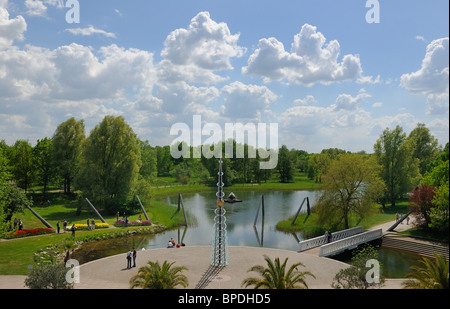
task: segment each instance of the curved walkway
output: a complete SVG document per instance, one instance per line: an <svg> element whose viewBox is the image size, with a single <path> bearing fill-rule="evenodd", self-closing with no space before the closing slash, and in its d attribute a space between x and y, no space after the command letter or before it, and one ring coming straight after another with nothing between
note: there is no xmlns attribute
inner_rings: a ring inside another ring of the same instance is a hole
<svg viewBox="0 0 450 309"><path fill-rule="evenodd" d="M142 251L138 251L137 268L126 269L126 253L93 261L80 266L80 283L75 285L75 289L129 289L129 279L135 275L140 267L145 265L149 261L162 261L176 262L174 266L185 266L189 270L185 272L189 281L188 289L194 289L200 281L204 283L204 274L209 271L211 252L211 246L202 247L186 247L170 249L166 248ZM293 251L266 248L248 247L229 247L230 264L213 277L208 279L206 284L201 286L208 289L242 289L241 284L244 278L255 274L246 272L250 267L257 264L266 265L264 254L272 259L279 257L281 261L289 257L288 264L301 262L306 266L301 271L311 271L317 278L307 277L307 283L310 289L331 289L331 283L336 273L341 269L348 267L347 264L331 259ZM23 289L26 276L0 276L0 289ZM400 289L402 279L387 279L384 288L389 289ZM383 233L395 223L394 221L370 228L369 230L383 228ZM401 224L394 230L399 231L412 228L412 225Z"/></svg>
<svg viewBox="0 0 450 309"><path fill-rule="evenodd" d="M195 289L199 282L203 282L202 287L208 289L242 289L241 284L245 277L256 275L246 271L255 264L266 265L264 254L272 259L279 257L281 261L289 257L288 266L297 262L301 262L306 266L301 271L311 271L317 278L307 277L307 283L310 289L330 289L332 280L337 272L341 269L348 267L347 264L331 259L291 251L265 248L241 247L229 247L230 264L207 279L206 285L204 274L210 271L210 263L211 249L208 245L204 247L186 247L170 249L158 249L142 251L138 251L136 263L137 268L126 269L126 253L101 259L81 265L80 270L80 283L75 285L75 289L129 289L129 279L138 272L139 267L143 266L149 261L157 261L161 263L166 260L170 262L176 262L174 266L184 266L189 269L184 272L189 281L188 289ZM23 282L26 277L22 276L0 276L0 289L17 289L24 288ZM400 280L387 280L385 288L401 288Z"/></svg>

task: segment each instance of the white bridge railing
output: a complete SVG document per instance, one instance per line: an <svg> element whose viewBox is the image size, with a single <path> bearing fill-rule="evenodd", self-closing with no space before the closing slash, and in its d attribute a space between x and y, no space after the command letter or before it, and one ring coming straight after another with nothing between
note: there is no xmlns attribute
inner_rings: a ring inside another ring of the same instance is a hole
<svg viewBox="0 0 450 309"><path fill-rule="evenodd" d="M336 255L348 249L353 249L362 244L381 238L383 234L381 229L366 232L349 237L338 241L323 245L320 248L319 257L325 257L329 256Z"/></svg>
<svg viewBox="0 0 450 309"><path fill-rule="evenodd" d="M328 243L328 239L325 235L314 238L302 241L299 244L299 252L305 251L310 249L324 245ZM332 242L347 238L364 232L364 230L362 226L357 227L332 233Z"/></svg>

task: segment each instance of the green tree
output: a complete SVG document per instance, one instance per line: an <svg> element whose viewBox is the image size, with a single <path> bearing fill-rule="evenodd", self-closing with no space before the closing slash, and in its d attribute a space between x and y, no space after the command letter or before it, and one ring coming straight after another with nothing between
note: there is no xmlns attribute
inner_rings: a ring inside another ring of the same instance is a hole
<svg viewBox="0 0 450 309"><path fill-rule="evenodd" d="M52 178L54 173L53 152L53 144L51 139L46 138L37 141L37 145L33 149L33 160L37 173L37 178L40 184L44 186L43 190L44 196L46 193L47 187Z"/></svg>
<svg viewBox="0 0 450 309"><path fill-rule="evenodd" d="M279 258L277 258L273 261L267 256L265 254L264 258L267 264L267 268L261 265L253 265L247 272L257 272L261 277L249 277L244 279L241 285L245 288L252 286L256 289L308 289L308 286L305 279L309 276L315 279L315 277L310 271L299 271L298 268L305 266L301 262L291 265L289 269L287 269L287 264L288 258L285 259L283 263L281 263Z"/></svg>
<svg viewBox="0 0 450 309"><path fill-rule="evenodd" d="M72 117L58 126L52 138L53 146L54 161L58 174L63 178L64 184L64 193L68 194L71 193L71 185L79 170L79 157L81 153L82 145L85 139L85 126L83 120L77 121Z"/></svg>
<svg viewBox="0 0 450 309"><path fill-rule="evenodd" d="M157 176L160 177L164 176L168 176L171 170L172 170L173 164L170 151L170 146L166 146L162 147L158 146L156 147L157 157Z"/></svg>
<svg viewBox="0 0 450 309"><path fill-rule="evenodd" d="M293 180L294 170L294 166L293 161L291 155L291 153L285 145L284 145L279 149L278 162L278 169L280 176L280 182L285 183L290 182Z"/></svg>
<svg viewBox="0 0 450 309"><path fill-rule="evenodd" d="M419 123L415 129L411 131L407 139L411 142L412 146L412 157L419 159L419 170L422 176L427 172L427 166L435 159L439 152L438 144L438 140L432 136L429 129L424 126L426 125Z"/></svg>
<svg viewBox="0 0 450 309"><path fill-rule="evenodd" d="M379 164L383 167L380 174L386 185L386 189L382 195L380 201L383 206L389 201L394 207L397 200L416 186L419 182L420 175L418 165L418 159L412 157L412 144L406 142L406 135L401 127L397 126L394 130L385 129L374 146L374 150Z"/></svg>
<svg viewBox="0 0 450 309"><path fill-rule="evenodd" d="M140 151L141 155L141 160L142 164L138 173L148 181L153 180L157 175L157 153L156 149L151 146L148 141L143 142L139 140Z"/></svg>
<svg viewBox="0 0 450 309"><path fill-rule="evenodd" d="M170 263L166 261L164 261L163 265L160 265L158 261L156 262L149 261L146 266L141 267L136 275L130 279L130 286L133 290L134 288L151 289L175 289L179 285L180 285L186 288L188 285L188 279L182 272L188 269L184 267L171 267L176 263L174 262Z"/></svg>
<svg viewBox="0 0 450 309"><path fill-rule="evenodd" d="M131 128L125 121L123 117L106 116L101 123L93 129L83 145L83 150L81 158L80 171L76 181L77 186L87 198L88 197L105 209L113 212L117 211L116 207L124 203L136 182L141 164L141 155L138 140L135 134Z"/></svg>
<svg viewBox="0 0 450 309"><path fill-rule="evenodd" d="M410 279L405 281L402 284L405 289L449 289L449 262L444 256L433 253L434 259L423 258L420 262L421 266L411 266L412 272L407 274L406 277Z"/></svg>
<svg viewBox="0 0 450 309"><path fill-rule="evenodd" d="M10 176L8 172L8 160L6 156L3 152L4 147L0 147L0 233L7 228L5 224L1 224L1 222L6 222L5 218L6 216L4 208L6 204L5 201L6 201L6 197L8 185L8 180ZM1 143L0 146L2 145Z"/></svg>
<svg viewBox="0 0 450 309"><path fill-rule="evenodd" d="M373 213L375 201L384 188L384 184L382 180L379 176L380 167L376 162L375 158L371 157L366 159L361 155L355 154L344 154L337 157L331 164L326 175L326 180L321 194L316 204L316 208L319 216L319 221L336 227L342 223L347 230L350 226L349 220L351 214L355 214L361 219L369 216Z"/></svg>
<svg viewBox="0 0 450 309"><path fill-rule="evenodd" d="M449 181L440 186L437 190L433 200L432 201L433 207L430 212L429 217L430 215L430 227L441 232L447 236L449 232Z"/></svg>
<svg viewBox="0 0 450 309"><path fill-rule="evenodd" d="M316 184L317 183L321 183L322 181L322 176L327 173L327 171L331 163L332 159L331 155L327 152L324 152L320 154L313 154L309 157L308 166L308 177L311 179L315 179Z"/></svg>
<svg viewBox="0 0 450 309"><path fill-rule="evenodd" d="M6 184L3 189L3 207L1 211L4 216L4 223L10 223L15 212L16 213L21 212L23 213L25 208L28 206L31 207L32 205L32 201L21 189L14 185Z"/></svg>
<svg viewBox="0 0 450 309"><path fill-rule="evenodd" d="M9 161L12 166L12 172L13 176L16 181L18 186L22 188L27 192L29 187L33 182L35 180L36 170L33 163L33 149L29 142L24 140L19 140L15 142L12 148L12 157Z"/></svg>

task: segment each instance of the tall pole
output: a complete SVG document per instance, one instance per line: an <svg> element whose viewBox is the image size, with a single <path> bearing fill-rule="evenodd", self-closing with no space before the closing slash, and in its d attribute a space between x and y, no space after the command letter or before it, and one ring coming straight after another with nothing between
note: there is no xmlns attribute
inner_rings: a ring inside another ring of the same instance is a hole
<svg viewBox="0 0 450 309"><path fill-rule="evenodd" d="M223 180L223 173L222 166L223 162L221 158L219 162L218 183L217 184L218 190L216 194L217 200L216 204L217 204L214 221L215 231L213 242L211 265L216 267L228 265L228 257L227 234L226 228L227 230L226 220L225 216L226 212L224 208L224 199L225 193L223 190L224 185Z"/></svg>

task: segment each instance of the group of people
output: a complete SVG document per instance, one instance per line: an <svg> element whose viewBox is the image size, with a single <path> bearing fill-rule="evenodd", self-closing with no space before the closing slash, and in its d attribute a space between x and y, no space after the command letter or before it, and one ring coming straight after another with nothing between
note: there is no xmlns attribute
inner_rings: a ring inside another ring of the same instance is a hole
<svg viewBox="0 0 450 309"><path fill-rule="evenodd" d="M396 213L396 222L397 222L403 218L403 215L401 215L398 213ZM406 223L408 226L410 219L409 215L406 219ZM403 224L403 222L400 223Z"/></svg>
<svg viewBox="0 0 450 309"><path fill-rule="evenodd" d="M52 206L51 205L51 204L50 200L46 200L48 201L46 202L48 207ZM41 201L40 204L41 207L45 206L44 205L44 201Z"/></svg>
<svg viewBox="0 0 450 309"><path fill-rule="evenodd" d="M88 232L90 230L95 230L95 221L92 217L92 219L88 218L87 221L87 228Z"/></svg>
<svg viewBox="0 0 450 309"><path fill-rule="evenodd" d="M63 232L66 232L67 228L67 225L68 223L66 219L64 219L63 222ZM59 220L57 223L57 232L59 235L60 231L60 226L61 224Z"/></svg>
<svg viewBox="0 0 450 309"><path fill-rule="evenodd" d="M128 251L126 256L127 260L127 269L129 269L133 267L136 267L136 262L137 252L135 248L132 248L134 249ZM132 267L131 262L133 259L133 265Z"/></svg>
<svg viewBox="0 0 450 309"><path fill-rule="evenodd" d="M180 244L176 244L176 243L173 238L171 238L168 243L167 249L168 248L180 248L182 245L184 248L185 244L183 242Z"/></svg>
<svg viewBox="0 0 450 309"><path fill-rule="evenodd" d="M14 230L18 229L19 230L23 230L23 223L21 219L19 219L15 218L13 222L14 228Z"/></svg>

